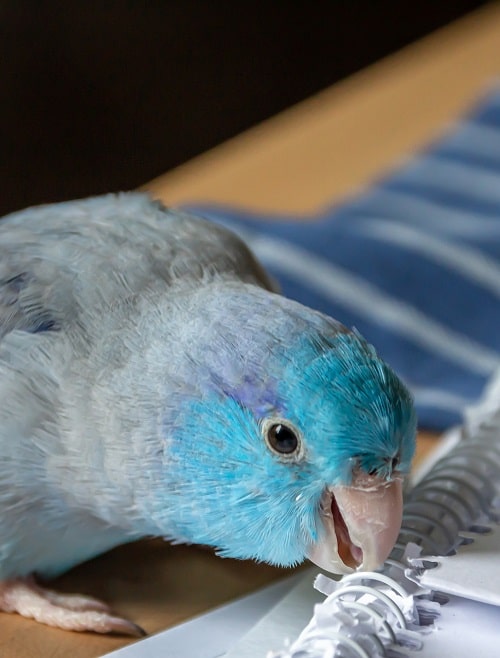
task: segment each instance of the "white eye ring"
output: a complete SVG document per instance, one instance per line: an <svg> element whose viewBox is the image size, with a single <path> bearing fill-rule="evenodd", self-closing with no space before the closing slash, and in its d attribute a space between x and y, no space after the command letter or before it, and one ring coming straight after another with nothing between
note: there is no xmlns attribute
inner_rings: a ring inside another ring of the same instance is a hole
<svg viewBox="0 0 500 658"><path fill-rule="evenodd" d="M270 418L263 421L261 425L261 430L268 448L283 461L300 461L304 455L304 445L300 431L286 419L276 418Z"/></svg>

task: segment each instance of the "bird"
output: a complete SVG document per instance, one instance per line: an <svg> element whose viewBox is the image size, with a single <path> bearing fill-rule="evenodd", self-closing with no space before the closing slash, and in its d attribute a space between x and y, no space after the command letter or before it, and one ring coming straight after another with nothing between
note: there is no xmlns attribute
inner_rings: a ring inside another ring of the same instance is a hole
<svg viewBox="0 0 500 658"><path fill-rule="evenodd" d="M386 559L396 540L402 519L402 486L414 453L417 420L411 394L401 380L355 329L279 294L273 281L243 241L228 229L137 192L122 192L27 208L0 220L0 611L20 614L61 629L141 635L139 626L114 614L104 602L78 594L61 594L49 588L46 582L82 562L119 545L149 536L211 547L221 556L292 567L308 559L332 574L374 569Z"/></svg>

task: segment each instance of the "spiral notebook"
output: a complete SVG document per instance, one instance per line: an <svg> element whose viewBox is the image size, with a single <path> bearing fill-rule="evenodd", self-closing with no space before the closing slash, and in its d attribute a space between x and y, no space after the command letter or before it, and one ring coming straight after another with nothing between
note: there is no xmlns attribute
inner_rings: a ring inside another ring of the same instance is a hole
<svg viewBox="0 0 500 658"><path fill-rule="evenodd" d="M314 570L308 571L300 582L227 654L226 658L399 658L407 656L418 658L473 658L498 658L500 652L500 487L500 376L492 385L489 396L497 406L495 411L473 413L462 430L451 434L448 442L453 446L431 466L411 491L405 503L402 528L396 546L380 572L351 574L336 581ZM297 625L297 619L303 618L308 609L310 620L303 628Z"/></svg>

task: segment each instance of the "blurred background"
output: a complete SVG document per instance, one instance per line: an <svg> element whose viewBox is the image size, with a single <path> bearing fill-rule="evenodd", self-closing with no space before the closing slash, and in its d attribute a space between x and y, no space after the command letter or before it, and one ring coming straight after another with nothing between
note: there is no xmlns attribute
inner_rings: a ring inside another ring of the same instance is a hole
<svg viewBox="0 0 500 658"><path fill-rule="evenodd" d="M472 0L404 2L400 0L362 1L350 0L269 2L169 0L146 2L118 0L56 2L33 0L4 0L0 2L0 77L1 83L0 214L29 205L136 187L270 116L366 66L485 3Z"/></svg>

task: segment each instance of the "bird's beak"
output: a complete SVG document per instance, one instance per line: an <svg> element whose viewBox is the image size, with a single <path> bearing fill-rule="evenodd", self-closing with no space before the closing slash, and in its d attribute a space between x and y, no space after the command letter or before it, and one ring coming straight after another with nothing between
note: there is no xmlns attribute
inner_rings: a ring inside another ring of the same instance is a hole
<svg viewBox="0 0 500 658"><path fill-rule="evenodd" d="M321 515L325 532L323 536L311 549L308 555L309 559L321 568L334 573L349 573L355 570L373 570L380 566L388 556L396 541L402 521L402 478L396 478L386 481L379 478L365 475L357 477L350 487L338 486L326 489L321 499Z"/></svg>

